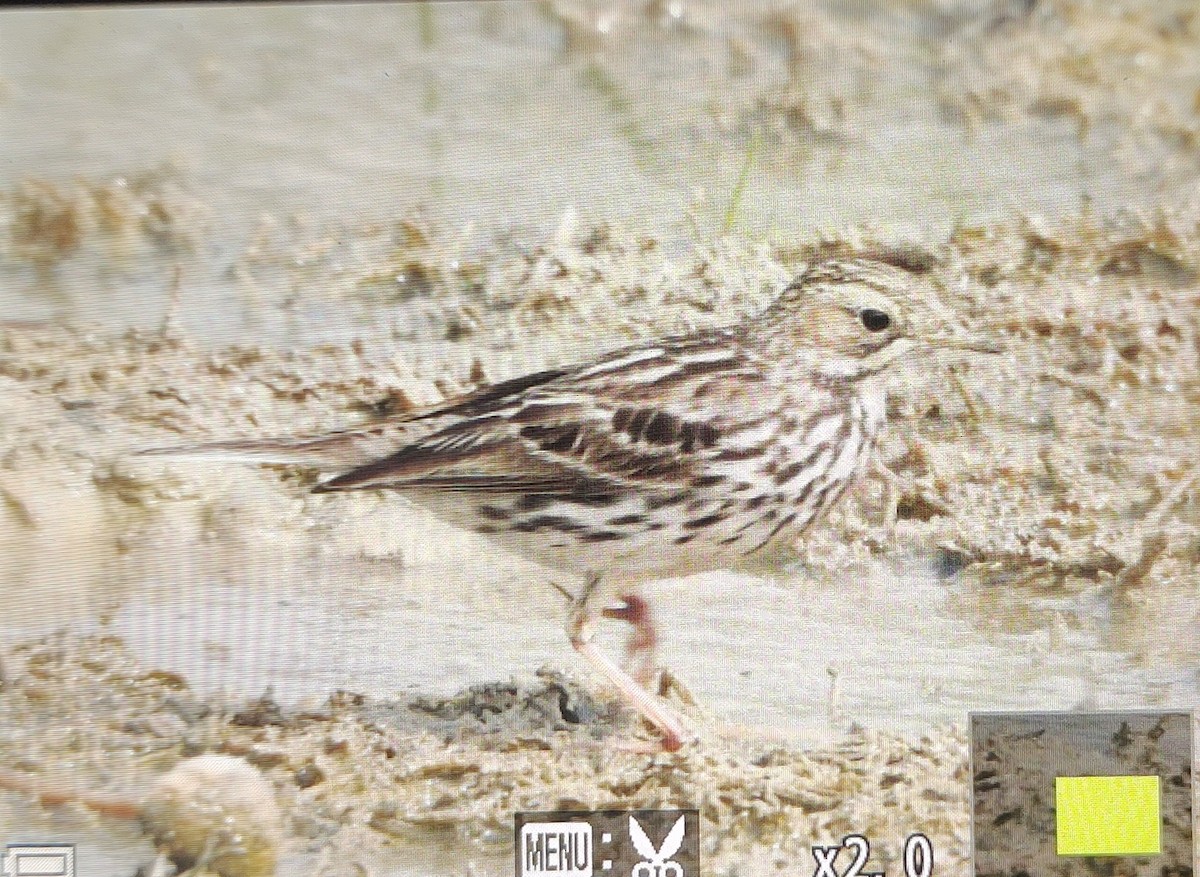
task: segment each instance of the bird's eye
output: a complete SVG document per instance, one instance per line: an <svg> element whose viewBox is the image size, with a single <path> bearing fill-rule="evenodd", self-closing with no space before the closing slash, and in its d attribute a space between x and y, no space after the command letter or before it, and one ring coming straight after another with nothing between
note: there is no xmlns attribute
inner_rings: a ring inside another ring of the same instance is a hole
<svg viewBox="0 0 1200 877"><path fill-rule="evenodd" d="M879 332L888 328L891 324L891 319L888 314L880 310L867 308L862 310L859 315L861 321L863 325L868 331L875 332Z"/></svg>

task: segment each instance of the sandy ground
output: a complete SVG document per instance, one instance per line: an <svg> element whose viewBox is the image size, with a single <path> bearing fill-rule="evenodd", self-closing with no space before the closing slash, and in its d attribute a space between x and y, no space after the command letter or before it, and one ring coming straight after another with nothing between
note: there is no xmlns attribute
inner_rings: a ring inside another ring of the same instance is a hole
<svg viewBox="0 0 1200 877"><path fill-rule="evenodd" d="M421 162L468 139L445 120L452 81L425 80L421 149L401 139L390 161L433 183L359 218L311 219L337 187L318 174L285 173L256 190L227 166L228 187L156 159L158 131L124 144L118 119L100 151L136 155L137 173L82 172L78 154L9 182L0 194L0 251L7 319L0 327L0 657L0 769L20 778L138 802L181 759L210 752L241 756L263 773L284 812L280 874L509 874L512 812L518 809L690 806L702 811L705 874L809 873L812 845L864 833L891 873L905 835L925 831L944 874L969 871L967 710L1191 707L1200 701L1200 468L1200 207L1196 205L1200 21L1187 4L897 3L882 18L757 7L739 18L716 6L653 4L610 16L586 6L552 3L423 32L431 58L459 37L503 47L548 30L547 77L566 75L617 121L593 153L630 155L586 184L538 174L540 157L496 178L495 204ZM638 338L731 320L755 310L816 255L883 251L920 272L928 294L967 328L1005 341L1004 356L918 363L895 373L878 467L793 556L764 565L763 575L664 583L665 666L681 684L667 693L701 733L701 744L673 755L635 755L618 744L647 736L572 661L547 573L504 557L389 497L309 495L316 473L283 467L204 466L130 458L133 449L215 438L291 434L362 423L545 365L572 361ZM126 876L153 859L158 838L139 822L0 791L0 836L79 841L96 873ZM221 57L201 55L196 82L223 112L191 135L208 144L212 125L256 129L284 74L238 104ZM646 82L645 60L687 57L710 78L695 92ZM589 197L649 169L662 190L645 203ZM16 68L0 75L0 99L37 115L38 96ZM720 171L690 198L674 169L694 168L714 142ZM82 118L96 96L51 88L44 103L59 118ZM375 159L344 168L349 203L380 184ZM452 208L465 200L501 231L484 242ZM460 111L489 117L494 80L484 77L483 96ZM330 153L353 131L344 119L322 130ZM302 189L303 211L286 201L259 217L261 201ZM30 167L47 147L31 134L21 141Z"/></svg>

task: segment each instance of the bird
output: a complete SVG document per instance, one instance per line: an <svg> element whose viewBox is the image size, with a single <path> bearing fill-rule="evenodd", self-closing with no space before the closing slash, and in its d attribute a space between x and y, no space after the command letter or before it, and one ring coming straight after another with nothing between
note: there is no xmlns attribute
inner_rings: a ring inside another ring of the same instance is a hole
<svg viewBox="0 0 1200 877"><path fill-rule="evenodd" d="M294 438L223 441L141 452L308 465L336 473L311 488L318 494L372 489L396 492L454 526L484 535L507 549L582 583L570 597L566 631L573 648L657 730L662 751L678 751L688 735L682 719L648 688L658 634L639 586L652 580L741 567L774 548L796 544L866 470L886 417L885 371L919 354L944 348L996 354L997 343L969 335L927 305L914 272L879 257L815 259L758 314L721 326L622 347L588 361L519 376L364 427ZM633 625L623 667L592 642L597 622L607 616Z"/></svg>

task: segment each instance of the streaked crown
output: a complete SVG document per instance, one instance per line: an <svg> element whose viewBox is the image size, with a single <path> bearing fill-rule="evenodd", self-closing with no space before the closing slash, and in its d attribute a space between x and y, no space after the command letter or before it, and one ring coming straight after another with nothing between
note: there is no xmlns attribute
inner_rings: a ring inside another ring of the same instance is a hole
<svg viewBox="0 0 1200 877"><path fill-rule="evenodd" d="M764 312L754 332L780 356L809 358L811 366L832 376L853 377L876 373L915 347L905 303L910 299L914 275L887 263L866 259L822 261L814 264L784 289L774 303Z"/></svg>

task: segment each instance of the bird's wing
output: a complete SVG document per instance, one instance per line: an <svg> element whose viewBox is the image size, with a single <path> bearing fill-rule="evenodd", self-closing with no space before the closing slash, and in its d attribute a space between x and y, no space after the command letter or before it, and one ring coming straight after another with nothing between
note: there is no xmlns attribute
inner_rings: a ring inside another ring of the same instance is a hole
<svg viewBox="0 0 1200 877"><path fill-rule="evenodd" d="M310 435L260 439L239 439L146 449L135 452L137 456L151 456L234 462L295 464L335 470L363 465L391 454L424 433L432 432L445 423L478 415L537 385L551 381L566 374L565 368L533 373L488 386L440 403L415 409L363 426Z"/></svg>
<svg viewBox="0 0 1200 877"><path fill-rule="evenodd" d="M731 433L759 425L760 420L730 417L729 411L761 411L763 420L771 415L770 393L762 393L766 369L727 332L714 332L702 336L621 350L550 380L477 404L461 419L390 454L318 485L319 491L379 488L559 493L572 494L630 484L645 486L691 484L703 486L705 463L728 451Z"/></svg>

